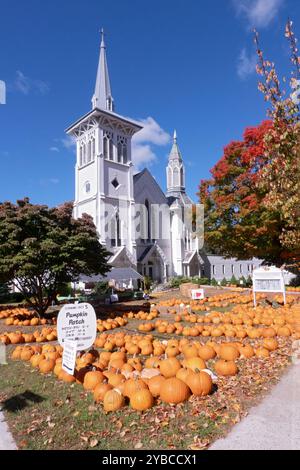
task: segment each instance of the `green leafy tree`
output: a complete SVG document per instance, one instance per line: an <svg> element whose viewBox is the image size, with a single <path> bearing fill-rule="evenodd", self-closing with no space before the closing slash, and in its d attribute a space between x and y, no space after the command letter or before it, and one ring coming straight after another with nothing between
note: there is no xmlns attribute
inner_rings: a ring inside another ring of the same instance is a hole
<svg viewBox="0 0 300 470"><path fill-rule="evenodd" d="M50 208L44 205L34 205L30 203L29 198L14 203L8 202L0 203L0 282L4 283L8 282L18 287L27 301L36 311L42 317L55 298L62 285L77 280L80 274L90 275L99 274L104 275L109 269L107 262L109 254L100 244L95 226L91 217L85 214L79 219L75 220L72 216L73 203L66 203L58 207Z"/></svg>

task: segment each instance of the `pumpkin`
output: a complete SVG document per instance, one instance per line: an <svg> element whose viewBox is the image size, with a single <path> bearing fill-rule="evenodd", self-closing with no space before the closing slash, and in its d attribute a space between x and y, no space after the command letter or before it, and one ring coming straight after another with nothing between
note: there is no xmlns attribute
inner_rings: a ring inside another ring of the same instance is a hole
<svg viewBox="0 0 300 470"><path fill-rule="evenodd" d="M193 357L183 361L183 364L186 368L191 369L194 371L197 369L199 370L207 368L205 363L204 360L198 357Z"/></svg>
<svg viewBox="0 0 300 470"><path fill-rule="evenodd" d="M191 370L192 369L185 368L180 368L176 374L176 377L186 383L188 375L190 374Z"/></svg>
<svg viewBox="0 0 300 470"><path fill-rule="evenodd" d="M269 350L263 347L262 347L255 349L255 355L259 358L268 358L269 356Z"/></svg>
<svg viewBox="0 0 300 470"><path fill-rule="evenodd" d="M149 379L148 384L149 389L153 397L158 397L160 394L160 390L163 382L166 380L164 376L158 375L159 376L155 376Z"/></svg>
<svg viewBox="0 0 300 470"><path fill-rule="evenodd" d="M118 387L121 383L125 381L125 376L122 374L115 373L117 374L112 374L109 378L108 382L113 388Z"/></svg>
<svg viewBox="0 0 300 470"><path fill-rule="evenodd" d="M93 396L96 403L103 401L104 397L106 393L107 392L113 388L110 384L102 382L103 383L99 383L95 388L93 392Z"/></svg>
<svg viewBox="0 0 300 470"><path fill-rule="evenodd" d="M61 371L58 376L59 380L61 380L67 383L72 383L76 380L74 376L67 373L66 371L62 370Z"/></svg>
<svg viewBox="0 0 300 470"><path fill-rule="evenodd" d="M190 344L186 346L182 349L183 356L184 354L185 359L192 358L198 356L198 349L195 344Z"/></svg>
<svg viewBox="0 0 300 470"><path fill-rule="evenodd" d="M236 360L239 356L240 354L237 348L231 345L226 344L222 344L220 348L219 355L220 358L228 361L232 361Z"/></svg>
<svg viewBox="0 0 300 470"><path fill-rule="evenodd" d="M116 411L120 409L124 404L125 403L124 398L119 392L113 389L108 391L107 391L104 396L103 402L104 410L107 412Z"/></svg>
<svg viewBox="0 0 300 470"><path fill-rule="evenodd" d="M24 361L29 361L33 355L34 353L32 349L30 348L25 347L22 351L20 355L20 359Z"/></svg>
<svg viewBox="0 0 300 470"><path fill-rule="evenodd" d="M39 367L40 362L45 359L45 355L43 354L42 354L37 353L33 354L30 360L32 367L36 368Z"/></svg>
<svg viewBox="0 0 300 470"><path fill-rule="evenodd" d="M62 370L62 364L60 363L56 363L56 364L53 371L56 376L59 377Z"/></svg>
<svg viewBox="0 0 300 470"><path fill-rule="evenodd" d="M39 369L41 373L46 374L50 373L54 368L55 366L55 361L52 359L43 359L39 364Z"/></svg>
<svg viewBox="0 0 300 470"><path fill-rule="evenodd" d="M274 328L270 327L271 328L265 328L262 330L262 334L264 338L271 338L275 336L276 336L276 332Z"/></svg>
<svg viewBox="0 0 300 470"><path fill-rule="evenodd" d="M188 386L181 380L175 377L173 377L165 380L162 384L160 390L160 397L163 402L174 404L182 403L188 399L190 395L190 390Z"/></svg>
<svg viewBox="0 0 300 470"><path fill-rule="evenodd" d="M179 361L175 357L171 357L160 362L160 370L162 375L166 378L170 378L176 376L177 371L181 368L181 365Z"/></svg>
<svg viewBox="0 0 300 470"><path fill-rule="evenodd" d="M242 358L250 358L254 356L254 350L252 346L250 345L244 345L246 346L241 346L239 349L240 354Z"/></svg>
<svg viewBox="0 0 300 470"><path fill-rule="evenodd" d="M210 346L205 345L203 346L198 347L198 354L200 358L204 360L208 360L213 359L216 355L216 353L214 349Z"/></svg>
<svg viewBox="0 0 300 470"><path fill-rule="evenodd" d="M188 386L191 390L194 395L197 396L205 396L209 394L211 392L212 388L212 380L210 375L205 372L201 371L197 372L191 371L187 377L187 381L186 382Z"/></svg>
<svg viewBox="0 0 300 470"><path fill-rule="evenodd" d="M17 346L14 350L11 356L12 359L15 360L19 360L21 358L22 348L23 347Z"/></svg>
<svg viewBox="0 0 300 470"><path fill-rule="evenodd" d="M93 370L88 372L87 372L84 377L83 386L85 390L94 390L96 386L104 380L104 376L102 372L101 371Z"/></svg>
<svg viewBox="0 0 300 470"><path fill-rule="evenodd" d="M146 384L142 379L136 378L131 378L127 380L126 379L123 394L126 397L130 398L133 393L139 390L148 388Z"/></svg>
<svg viewBox="0 0 300 470"><path fill-rule="evenodd" d="M274 351L274 350L278 349L278 343L276 339L274 338L265 338L263 342L263 347L270 351Z"/></svg>
<svg viewBox="0 0 300 470"><path fill-rule="evenodd" d="M151 408L152 407L154 402L153 397L149 389L144 389L136 391L130 395L130 404L133 409L139 411L146 411L146 410Z"/></svg>
<svg viewBox="0 0 300 470"><path fill-rule="evenodd" d="M289 337L291 335L291 331L290 331L289 327L285 326L281 326L283 327L278 328L277 334L279 335L277 336Z"/></svg>
<svg viewBox="0 0 300 470"><path fill-rule="evenodd" d="M221 376L232 376L237 374L238 370L237 366L234 361L228 361L221 359L217 361L216 362L214 366L216 373Z"/></svg>

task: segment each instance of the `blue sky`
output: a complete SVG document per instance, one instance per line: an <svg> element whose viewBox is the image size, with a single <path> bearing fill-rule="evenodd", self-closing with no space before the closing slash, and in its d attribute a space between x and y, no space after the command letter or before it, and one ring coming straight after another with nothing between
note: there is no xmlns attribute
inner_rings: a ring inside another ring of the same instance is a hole
<svg viewBox="0 0 300 470"><path fill-rule="evenodd" d="M90 110L96 75L101 27L105 29L109 69L116 112L145 122L145 130L134 143L135 159L140 169L148 165L160 184L165 188L165 168L170 145L169 137L176 127L180 146L187 169L187 190L194 198L200 179L209 177L209 170L221 156L223 147L231 140L240 138L245 127L257 124L266 117L266 108L262 96L257 89L254 49L251 28L255 25L260 32L263 48L269 58L275 61L281 74L289 75L288 46L283 35L285 23L288 15L294 20L296 33L300 37L300 2L296 0L155 0L149 2L142 0L71 0L25 0L1 0L0 59L0 80L5 81L7 88L7 104L0 106L0 202L29 196L32 201L54 205L74 198L74 149L63 131L75 120Z"/></svg>

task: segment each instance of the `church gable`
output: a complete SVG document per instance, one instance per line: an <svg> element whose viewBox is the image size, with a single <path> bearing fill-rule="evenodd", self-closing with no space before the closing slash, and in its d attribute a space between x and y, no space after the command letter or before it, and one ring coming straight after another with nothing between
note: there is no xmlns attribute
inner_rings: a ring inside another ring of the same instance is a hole
<svg viewBox="0 0 300 470"><path fill-rule="evenodd" d="M140 204L144 203L146 199L153 204L168 204L167 198L158 184L150 172L146 168L142 172L134 176L134 196L135 202Z"/></svg>

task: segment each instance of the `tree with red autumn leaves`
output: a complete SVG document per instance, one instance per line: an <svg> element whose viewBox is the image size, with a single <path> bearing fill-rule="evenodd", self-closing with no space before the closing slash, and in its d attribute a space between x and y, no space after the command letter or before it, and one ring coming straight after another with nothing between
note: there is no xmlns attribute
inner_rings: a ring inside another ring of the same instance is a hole
<svg viewBox="0 0 300 470"><path fill-rule="evenodd" d="M288 21L285 33L291 48L291 61L294 67L290 84L292 92L286 98L286 91L282 89L274 64L265 58L259 44L258 34L255 30L255 41L258 58L257 72L260 76L259 89L270 106L268 113L269 120L256 127L246 129L242 141L234 142L225 147L223 156L211 171L212 178L201 182L199 195L205 209L205 241L208 249L226 256L232 256L244 259L256 256L279 265L285 264L298 270L300 265L300 124L299 102L300 88L300 58L298 54L297 42L292 27L292 22Z"/></svg>
<svg viewBox="0 0 300 470"><path fill-rule="evenodd" d="M278 239L282 229L278 212L267 209L261 204L266 194L259 184L262 174L262 170L268 161L265 155L265 137L272 126L271 121L265 121L259 126L245 129L243 141L234 141L225 147L223 156L211 171L212 178L201 182L199 194L201 203L204 204L205 224L205 244L208 250L228 256L233 256L243 260L255 256L277 262L281 255L282 248Z"/></svg>

